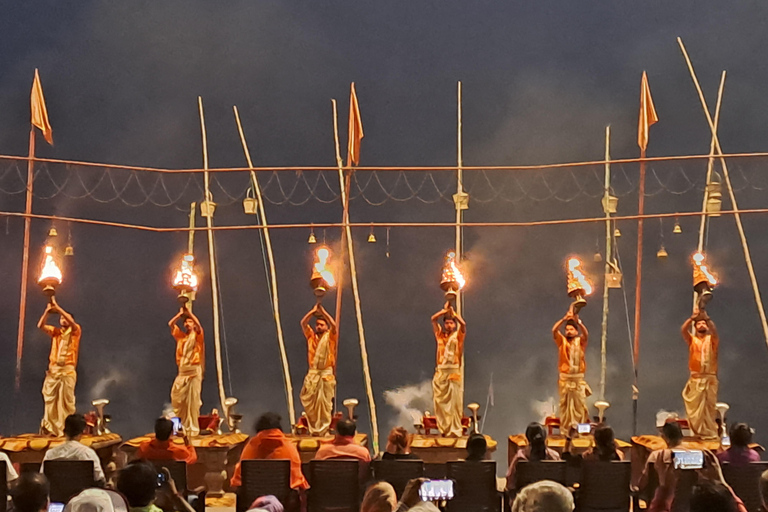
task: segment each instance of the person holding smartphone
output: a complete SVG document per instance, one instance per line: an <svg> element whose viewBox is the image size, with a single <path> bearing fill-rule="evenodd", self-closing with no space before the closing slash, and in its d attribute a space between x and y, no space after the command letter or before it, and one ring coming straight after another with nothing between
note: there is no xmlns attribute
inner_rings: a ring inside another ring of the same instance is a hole
<svg viewBox="0 0 768 512"><path fill-rule="evenodd" d="M197 456L195 448L192 445L182 425L179 424L178 432L175 434L182 439L183 444L175 443L171 437L174 432L174 425L173 421L165 417L156 419L154 428L155 438L142 442L137 450L135 458L140 459L155 460L159 461L172 460L183 461L190 465L197 462Z"/></svg>

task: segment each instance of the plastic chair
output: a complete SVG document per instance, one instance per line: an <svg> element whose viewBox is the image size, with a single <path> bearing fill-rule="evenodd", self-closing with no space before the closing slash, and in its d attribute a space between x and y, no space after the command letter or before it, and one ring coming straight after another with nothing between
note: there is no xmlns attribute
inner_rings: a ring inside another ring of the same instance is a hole
<svg viewBox="0 0 768 512"><path fill-rule="evenodd" d="M501 498L496 489L496 461L454 461L447 463L447 478L454 480L454 498L448 502L447 512L499 512L501 504Z"/></svg>
<svg viewBox="0 0 768 512"><path fill-rule="evenodd" d="M93 461L89 460L85 461L81 460L46 460L43 464L43 471L50 483L50 501L56 503L67 503L69 499L83 490L94 486L94 466Z"/></svg>
<svg viewBox="0 0 768 512"><path fill-rule="evenodd" d="M580 512L592 512L596 511L615 512L627 512L630 507L630 493L631 463L627 461L604 462L600 461L583 461L581 469L580 485L578 491L577 507Z"/></svg>
<svg viewBox="0 0 768 512"><path fill-rule="evenodd" d="M357 512L360 504L359 473L359 462L355 460L348 460L333 459L329 460L314 460L310 461L311 486L308 499L309 512Z"/></svg>
<svg viewBox="0 0 768 512"><path fill-rule="evenodd" d="M726 481L733 489L736 494L744 503L749 512L761 512L761 498L759 486L759 482L761 474L768 469L768 462L761 461L759 462L752 462L744 466L734 466L729 463L722 463L723 475Z"/></svg>
<svg viewBox="0 0 768 512"><path fill-rule="evenodd" d="M237 495L237 504L236 508L238 512L247 510L256 498L266 495L274 495L286 508L291 498L291 462L287 459L261 459L257 460L241 460L241 472L242 484Z"/></svg>
<svg viewBox="0 0 768 512"><path fill-rule="evenodd" d="M375 460L372 465L374 479L389 482L394 488L398 498L400 498L407 484L411 479L423 477L425 472L424 463L420 460Z"/></svg>
<svg viewBox="0 0 768 512"><path fill-rule="evenodd" d="M527 485L543 480L550 480L565 485L566 479L566 461L542 460L544 461L518 461L516 466L515 477L515 487L518 491Z"/></svg>
<svg viewBox="0 0 768 512"><path fill-rule="evenodd" d="M6 461L0 461L0 512L6 512L7 505L8 491L7 472Z"/></svg>

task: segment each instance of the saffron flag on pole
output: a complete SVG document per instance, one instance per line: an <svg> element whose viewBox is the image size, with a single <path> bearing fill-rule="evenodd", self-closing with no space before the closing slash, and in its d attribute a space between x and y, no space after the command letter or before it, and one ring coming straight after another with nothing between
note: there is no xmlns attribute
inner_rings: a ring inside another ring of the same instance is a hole
<svg viewBox="0 0 768 512"><path fill-rule="evenodd" d="M658 121L649 86L646 72L644 71L642 77L641 85L640 106L638 126L638 145L643 151L647 148L649 137L649 127Z"/></svg>
<svg viewBox="0 0 768 512"><path fill-rule="evenodd" d="M354 82L351 84L348 135L348 147L347 166L358 165L360 160L360 151L361 141L364 136L362 122Z"/></svg>
<svg viewBox="0 0 768 512"><path fill-rule="evenodd" d="M52 133L52 129L49 121L41 83L38 71L36 68L30 99L31 111L31 124L41 130L45 139L49 144L53 145Z"/></svg>

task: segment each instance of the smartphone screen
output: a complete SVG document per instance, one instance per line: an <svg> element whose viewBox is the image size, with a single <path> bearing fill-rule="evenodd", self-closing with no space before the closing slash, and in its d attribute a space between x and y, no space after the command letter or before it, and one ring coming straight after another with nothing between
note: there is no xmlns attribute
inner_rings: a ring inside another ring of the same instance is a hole
<svg viewBox="0 0 768 512"><path fill-rule="evenodd" d="M167 480L165 475L162 471L158 471L157 476L157 486L159 487L163 486L166 482Z"/></svg>
<svg viewBox="0 0 768 512"><path fill-rule="evenodd" d="M700 450L672 450L673 458L673 465L675 469L702 469L704 465L704 453Z"/></svg>
<svg viewBox="0 0 768 512"><path fill-rule="evenodd" d="M729 436L724 436L722 439L722 446L725 447L730 447L731 445L731 441Z"/></svg>
<svg viewBox="0 0 768 512"><path fill-rule="evenodd" d="M577 427L577 430L579 434L589 434L591 431L591 424L589 423L579 423Z"/></svg>
<svg viewBox="0 0 768 512"><path fill-rule="evenodd" d="M178 434L181 428L181 419L178 417L172 417L171 420L173 423L173 433L174 435Z"/></svg>
<svg viewBox="0 0 768 512"><path fill-rule="evenodd" d="M53 502L49 504L48 508L48 512L62 512L64 508L64 503L57 503Z"/></svg>
<svg viewBox="0 0 768 512"><path fill-rule="evenodd" d="M438 501L449 500L454 497L453 482L452 480L428 480L423 482L419 490L419 495L422 501Z"/></svg>

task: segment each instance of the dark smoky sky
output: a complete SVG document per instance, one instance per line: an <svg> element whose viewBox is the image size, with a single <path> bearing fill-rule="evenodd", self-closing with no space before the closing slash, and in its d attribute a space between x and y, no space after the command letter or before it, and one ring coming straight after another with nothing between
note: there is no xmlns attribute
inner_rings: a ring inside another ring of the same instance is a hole
<svg viewBox="0 0 768 512"><path fill-rule="evenodd" d="M349 82L356 81L365 130L362 155L364 165L453 165L456 158L456 81L464 86L464 156L466 165L542 163L602 159L604 126L611 124L613 157L635 157L639 82L646 69L661 122L652 128L649 156L707 153L710 132L675 39L680 35L688 46L710 105L714 104L720 72L728 69L719 137L726 152L766 151L768 104L768 5L761 1L537 2L487 1L290 2L286 1L176 2L34 1L0 5L0 153L24 155L27 151L30 87L35 67L40 70L56 144L52 149L39 142L39 156L174 168L202 166L196 96L204 97L212 167L245 165L230 107L238 104L256 165L334 165L330 98L339 99L343 139ZM172 342L165 324L177 306L168 285L169 268L186 245L186 234L155 234L75 224L72 234L76 250L58 297L84 326L77 393L81 411L98 395L110 397L115 430L127 437L147 432L167 401L175 371ZM465 230L472 280L466 292L466 401L485 402L491 372L494 376L495 406L489 413L485 430L500 442L499 460L505 460L505 437L537 418L535 403L556 396L556 351L548 330L568 306L562 265L568 254L582 254L589 263L602 227L588 226ZM355 231L362 301L374 389L383 436L398 414L384 402L383 391L431 379L435 351L428 318L442 304L437 282L442 255L453 243L453 229L413 229L391 231L391 258L385 258L382 229L377 245L364 243L368 230ZM273 409L287 417L281 369L258 236L252 231L217 234L227 356L225 367L228 392L240 398L248 428L258 413ZM659 222L647 222L640 387L639 431L651 433L657 409L682 410L680 394L687 377L686 352L678 327L690 310L690 254L695 249L697 220L683 219L684 234L672 239L670 221L665 224L668 260L657 261ZM712 223L708 251L724 282L711 306L722 336L720 399L731 404L731 418L755 423L760 441L767 413L755 405L768 390L766 348L733 220L723 216ZM33 283L30 290L21 393L14 398L13 383L23 222L15 217L1 224L0 363L0 434L35 431L43 410L40 392L49 347L46 338L33 328L45 301ZM280 230L274 237L281 304L296 401L307 364L298 321L314 300L308 287L308 232ZM608 346L608 416L622 438L631 431L631 364L623 297L612 291ZM179 209L59 197L35 200L34 211L164 226L184 226L187 216ZM599 200L581 196L575 201L472 202L466 221L539 219L601 215ZM345 290L338 382L338 397L365 397L351 291ZM353 221L449 221L454 217L451 203L391 202L376 208L356 199L352 204ZM311 201L301 207L267 205L270 223L339 221L340 207ZM205 279L196 306L207 331L208 370L204 387L204 412L216 405L210 286ZM598 391L601 300L598 293L583 314L593 336L588 352L588 382ZM662 190L646 200L648 212L700 209L700 187L680 196ZM744 218L760 283L766 284L767 248L763 216ZM634 298L634 225L624 223L622 244L630 312ZM217 211L216 224L250 223L237 203ZM741 207L764 207L762 191L749 187L740 192ZM23 211L23 194L1 194L1 210ZM32 222L33 263L49 223ZM754 180L764 171L759 160L732 163ZM196 246L201 272L208 276L206 241L201 233ZM700 184L707 165L702 162L683 166ZM619 213L636 213L636 194L622 198ZM626 174L636 180L637 167L625 166ZM587 270L598 277L602 270L591 263ZM564 177L550 170L548 180Z"/></svg>

